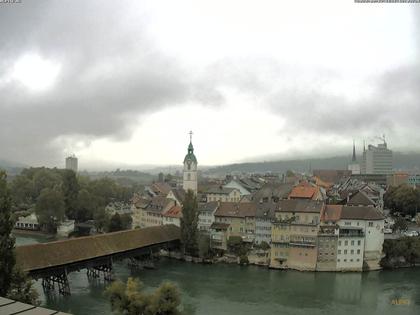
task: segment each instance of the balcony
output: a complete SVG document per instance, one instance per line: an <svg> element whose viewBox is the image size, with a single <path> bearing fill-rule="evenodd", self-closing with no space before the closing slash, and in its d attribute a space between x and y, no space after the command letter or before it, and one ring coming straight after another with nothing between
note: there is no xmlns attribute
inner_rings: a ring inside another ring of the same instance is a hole
<svg viewBox="0 0 420 315"><path fill-rule="evenodd" d="M362 238L366 235L365 234L362 229L340 229L339 233L339 237L355 237Z"/></svg>

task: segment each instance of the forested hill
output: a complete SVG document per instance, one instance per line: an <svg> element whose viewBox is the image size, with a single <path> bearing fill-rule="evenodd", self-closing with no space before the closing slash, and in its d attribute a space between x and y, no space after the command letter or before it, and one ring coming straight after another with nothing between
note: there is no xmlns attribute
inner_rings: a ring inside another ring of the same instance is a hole
<svg viewBox="0 0 420 315"><path fill-rule="evenodd" d="M267 172L280 173L285 173L288 169L301 172L307 172L311 169L346 169L348 164L350 163L350 156L336 156L338 157L302 159L278 161L255 162L249 163L241 163L219 166L208 169L205 173L210 174L223 174L235 172L242 172L246 173L250 172L263 173ZM404 153L394 152L394 169L420 169L420 153ZM359 155L358 159L360 162L361 158Z"/></svg>

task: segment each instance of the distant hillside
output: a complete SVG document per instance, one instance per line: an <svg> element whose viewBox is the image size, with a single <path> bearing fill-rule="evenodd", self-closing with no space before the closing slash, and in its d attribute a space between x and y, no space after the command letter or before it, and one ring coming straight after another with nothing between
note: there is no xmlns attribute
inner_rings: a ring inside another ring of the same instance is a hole
<svg viewBox="0 0 420 315"><path fill-rule="evenodd" d="M0 170L5 170L8 175L9 179L14 176L20 173L25 166L22 164L0 159Z"/></svg>
<svg viewBox="0 0 420 315"><path fill-rule="evenodd" d="M292 170L300 172L307 172L311 169L346 169L350 161L349 156L336 156L338 157L304 159L277 161L272 161L258 162L233 164L215 167L209 169L204 173L210 175L234 173L264 173L269 172L283 174L288 170ZM409 169L420 169L420 153L404 153L394 152L394 169L400 170ZM359 162L362 157L358 157Z"/></svg>

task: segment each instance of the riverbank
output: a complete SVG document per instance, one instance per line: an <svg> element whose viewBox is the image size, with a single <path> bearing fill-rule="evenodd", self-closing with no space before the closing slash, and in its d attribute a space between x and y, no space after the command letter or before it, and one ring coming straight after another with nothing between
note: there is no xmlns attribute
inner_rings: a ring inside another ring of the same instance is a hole
<svg viewBox="0 0 420 315"><path fill-rule="evenodd" d="M54 234L50 234L42 231L36 230L27 230L17 229L13 229L12 232L12 234L16 235L29 236L42 236L48 238L54 238L57 236Z"/></svg>

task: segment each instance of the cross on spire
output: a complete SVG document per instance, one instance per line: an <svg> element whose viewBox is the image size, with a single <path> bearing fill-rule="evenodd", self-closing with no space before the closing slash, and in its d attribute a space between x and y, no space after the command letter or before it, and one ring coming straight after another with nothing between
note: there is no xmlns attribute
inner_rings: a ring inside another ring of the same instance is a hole
<svg viewBox="0 0 420 315"><path fill-rule="evenodd" d="M191 131L189 132L190 138L190 143L192 143L192 138L193 132Z"/></svg>

